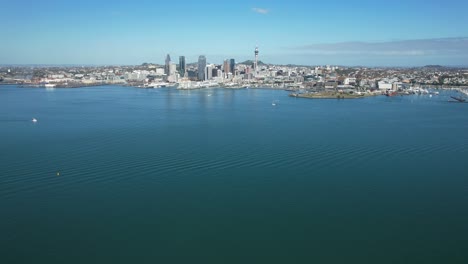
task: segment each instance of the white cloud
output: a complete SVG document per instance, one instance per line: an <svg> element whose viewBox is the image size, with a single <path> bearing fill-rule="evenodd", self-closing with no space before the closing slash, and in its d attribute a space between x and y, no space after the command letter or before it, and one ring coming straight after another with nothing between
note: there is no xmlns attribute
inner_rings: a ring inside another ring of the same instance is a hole
<svg viewBox="0 0 468 264"><path fill-rule="evenodd" d="M260 14L268 14L269 12L269 10L267 9L262 8L258 8L254 7L256 8L252 8L253 11Z"/></svg>

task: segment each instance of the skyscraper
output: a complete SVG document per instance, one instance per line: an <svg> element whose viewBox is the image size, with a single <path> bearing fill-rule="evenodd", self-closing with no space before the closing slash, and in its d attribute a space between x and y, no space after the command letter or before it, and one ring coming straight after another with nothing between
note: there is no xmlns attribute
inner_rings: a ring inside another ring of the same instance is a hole
<svg viewBox="0 0 468 264"><path fill-rule="evenodd" d="M186 65L185 56L180 56L179 59L179 73L181 77L185 77L186 67Z"/></svg>
<svg viewBox="0 0 468 264"><path fill-rule="evenodd" d="M206 61L206 57L204 55L200 55L198 61L198 78L200 81L204 81L205 79L205 75Z"/></svg>
<svg viewBox="0 0 468 264"><path fill-rule="evenodd" d="M205 79L207 80L211 80L212 78L212 71L214 67L212 65L208 65L206 66L205 75Z"/></svg>
<svg viewBox="0 0 468 264"><path fill-rule="evenodd" d="M216 68L213 68L212 71L212 77L218 77L218 70L220 69Z"/></svg>
<svg viewBox="0 0 468 264"><path fill-rule="evenodd" d="M169 68L170 70L169 71L171 75L169 76L176 76L176 74L175 74L177 71L176 64L174 63L170 63Z"/></svg>
<svg viewBox="0 0 468 264"><path fill-rule="evenodd" d="M224 60L223 64L224 76L226 79L228 76L229 71L230 73L230 67L229 60Z"/></svg>
<svg viewBox="0 0 468 264"><path fill-rule="evenodd" d="M168 76L171 75L170 68L171 59L169 54L167 54L165 62L165 66L164 71L165 69L164 73Z"/></svg>
<svg viewBox="0 0 468 264"><path fill-rule="evenodd" d="M235 59L230 59L230 70L233 76L235 75Z"/></svg>

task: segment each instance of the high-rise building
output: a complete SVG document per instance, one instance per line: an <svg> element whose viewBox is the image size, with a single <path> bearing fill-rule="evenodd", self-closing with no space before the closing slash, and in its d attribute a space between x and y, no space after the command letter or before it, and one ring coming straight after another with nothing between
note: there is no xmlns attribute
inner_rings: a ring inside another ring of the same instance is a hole
<svg viewBox="0 0 468 264"><path fill-rule="evenodd" d="M229 60L224 60L223 64L224 76L226 79L228 75L228 74L230 71L230 67Z"/></svg>
<svg viewBox="0 0 468 264"><path fill-rule="evenodd" d="M198 78L200 81L204 81L205 79L205 75L206 61L206 57L204 55L200 55L198 61Z"/></svg>
<svg viewBox="0 0 468 264"><path fill-rule="evenodd" d="M185 77L186 69L186 65L185 56L180 56L179 59L179 73L181 77Z"/></svg>
<svg viewBox="0 0 468 264"><path fill-rule="evenodd" d="M167 54L165 62L165 73L167 76L171 75L170 68L171 59L169 54Z"/></svg>
<svg viewBox="0 0 468 264"><path fill-rule="evenodd" d="M170 63L169 67L169 71L171 75L169 76L175 76L177 71L177 68L175 63Z"/></svg>
<svg viewBox="0 0 468 264"><path fill-rule="evenodd" d="M250 66L247 66L245 69L245 74L244 78L247 79L251 79L251 70Z"/></svg>
<svg viewBox="0 0 468 264"><path fill-rule="evenodd" d="M218 77L218 69L217 68L213 68L212 71L212 77Z"/></svg>
<svg viewBox="0 0 468 264"><path fill-rule="evenodd" d="M212 75L212 71L214 67L211 65L207 65L205 71L205 80L211 80L213 76Z"/></svg>
<svg viewBox="0 0 468 264"><path fill-rule="evenodd" d="M259 51L257 46L255 49L255 55L254 70L254 76L257 76L258 70L258 57Z"/></svg>
<svg viewBox="0 0 468 264"><path fill-rule="evenodd" d="M230 59L230 71L234 77L235 74L235 59Z"/></svg>

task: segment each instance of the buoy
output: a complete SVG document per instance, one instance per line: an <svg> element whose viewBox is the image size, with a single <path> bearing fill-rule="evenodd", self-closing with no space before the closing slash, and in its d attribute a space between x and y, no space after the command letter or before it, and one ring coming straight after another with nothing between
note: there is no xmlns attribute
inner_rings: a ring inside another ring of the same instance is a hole
<svg viewBox="0 0 468 264"><path fill-rule="evenodd" d="M37 119L33 118L32 121L32 122L36 123L34 122L37 122Z"/></svg>
<svg viewBox="0 0 468 264"><path fill-rule="evenodd" d="M56 175L59 176L60 176L60 172L57 172Z"/></svg>

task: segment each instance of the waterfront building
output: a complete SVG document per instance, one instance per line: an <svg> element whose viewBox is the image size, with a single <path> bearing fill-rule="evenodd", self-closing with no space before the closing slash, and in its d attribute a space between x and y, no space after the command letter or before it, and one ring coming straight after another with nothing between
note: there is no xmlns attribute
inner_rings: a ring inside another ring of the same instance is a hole
<svg viewBox="0 0 468 264"><path fill-rule="evenodd" d="M169 68L170 75L168 76L167 77L167 81L170 82L176 82L177 80L177 67L175 63L170 63Z"/></svg>
<svg viewBox="0 0 468 264"><path fill-rule="evenodd" d="M224 60L223 64L224 76L226 79L228 75L228 74L230 71L230 67L229 60Z"/></svg>
<svg viewBox="0 0 468 264"><path fill-rule="evenodd" d="M345 78L344 83L346 85L355 85L356 83L356 78L352 78L348 77L349 78Z"/></svg>
<svg viewBox="0 0 468 264"><path fill-rule="evenodd" d="M156 75L164 75L165 73L165 69L161 68L157 68L155 71Z"/></svg>
<svg viewBox="0 0 468 264"><path fill-rule="evenodd" d="M146 71L134 70L136 71L126 73L125 75L125 79L133 81L144 81L150 73L151 72ZM93 81L94 82L96 79L93 80Z"/></svg>
<svg viewBox="0 0 468 264"><path fill-rule="evenodd" d="M214 67L211 65L207 65L205 69L205 80L211 80L213 76L212 74L213 70Z"/></svg>
<svg viewBox="0 0 468 264"><path fill-rule="evenodd" d="M170 70L169 71L171 76L176 74L177 72L177 65L174 63L170 63L169 68Z"/></svg>
<svg viewBox="0 0 468 264"><path fill-rule="evenodd" d="M338 85L338 82L335 80L329 80L327 81L326 81L324 85L325 87L325 89L336 89Z"/></svg>
<svg viewBox="0 0 468 264"><path fill-rule="evenodd" d="M218 75L218 71L220 71L216 68L213 68L212 71L212 77L221 77Z"/></svg>
<svg viewBox="0 0 468 264"><path fill-rule="evenodd" d="M185 77L186 73L186 63L185 56L180 56L179 59L179 73L181 77Z"/></svg>
<svg viewBox="0 0 468 264"><path fill-rule="evenodd" d="M170 69L170 67L171 59L169 54L167 54L165 61L165 66L164 70L165 69L164 73L168 76L171 74Z"/></svg>
<svg viewBox="0 0 468 264"><path fill-rule="evenodd" d="M194 81L198 79L198 75L196 70L194 69L187 69L187 73L186 77L189 78L189 79Z"/></svg>
<svg viewBox="0 0 468 264"><path fill-rule="evenodd" d="M230 71L234 77L235 74L235 59L230 59Z"/></svg>
<svg viewBox="0 0 468 264"><path fill-rule="evenodd" d="M244 79L250 80L251 79L251 75L252 75L250 66L247 66L244 71Z"/></svg>
<svg viewBox="0 0 468 264"><path fill-rule="evenodd" d="M394 82L392 85L392 90L396 91L401 90L404 88L403 83L401 82Z"/></svg>
<svg viewBox="0 0 468 264"><path fill-rule="evenodd" d="M378 88L381 90L387 90L392 89L392 83L385 81L379 81L378 84Z"/></svg>
<svg viewBox="0 0 468 264"><path fill-rule="evenodd" d="M200 55L198 61L198 80L200 81L204 81L205 79L205 75L206 61L206 57L204 55Z"/></svg>

